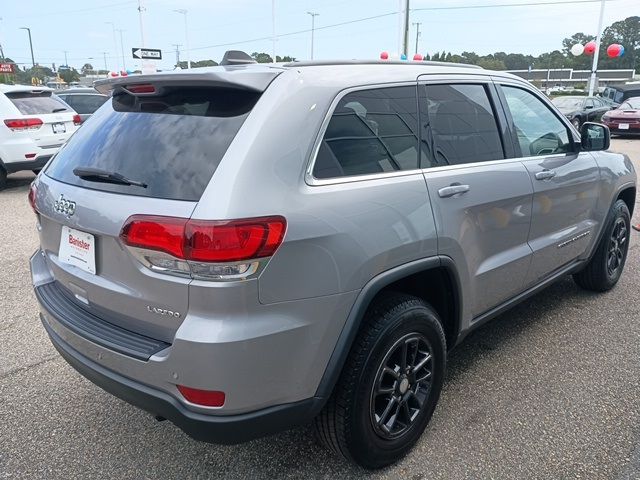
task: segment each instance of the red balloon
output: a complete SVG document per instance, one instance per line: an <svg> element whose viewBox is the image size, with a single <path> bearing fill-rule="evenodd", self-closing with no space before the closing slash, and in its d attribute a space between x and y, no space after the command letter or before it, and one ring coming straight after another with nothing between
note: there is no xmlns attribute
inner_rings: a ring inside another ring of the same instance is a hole
<svg viewBox="0 0 640 480"><path fill-rule="evenodd" d="M128 75L126 71L124 71L124 70L120 72L120 76L126 76Z"/></svg>
<svg viewBox="0 0 640 480"><path fill-rule="evenodd" d="M607 49L607 55L611 58L613 58L618 57L621 51L621 45L617 44L611 44Z"/></svg>
<svg viewBox="0 0 640 480"><path fill-rule="evenodd" d="M384 51L380 53L380 59L385 60L386 60L390 57L389 56L388 52Z"/></svg>
<svg viewBox="0 0 640 480"><path fill-rule="evenodd" d="M111 72L111 76L113 77L117 77L118 75L118 73L116 72Z"/></svg>
<svg viewBox="0 0 640 480"><path fill-rule="evenodd" d="M587 55L592 55L595 53L596 49L596 43L593 41L591 41L586 44L584 48L584 53Z"/></svg>
<svg viewBox="0 0 640 480"><path fill-rule="evenodd" d="M424 59L423 55L417 53L413 56L413 60L416 61L422 61Z"/></svg>

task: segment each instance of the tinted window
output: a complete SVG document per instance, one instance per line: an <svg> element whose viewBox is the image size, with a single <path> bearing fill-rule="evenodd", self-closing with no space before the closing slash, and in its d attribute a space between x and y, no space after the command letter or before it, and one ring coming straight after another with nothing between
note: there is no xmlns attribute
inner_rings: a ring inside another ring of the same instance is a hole
<svg viewBox="0 0 640 480"><path fill-rule="evenodd" d="M600 99L594 98L593 101L596 108L601 108L605 106L605 105Z"/></svg>
<svg viewBox="0 0 640 480"><path fill-rule="evenodd" d="M515 87L503 86L502 88L512 117L521 151L523 157L569 152L573 149L568 130L565 126L540 99L528 91Z"/></svg>
<svg viewBox="0 0 640 480"><path fill-rule="evenodd" d="M89 188L134 195L195 201L199 199L230 144L258 98L259 94L228 89L198 89L172 90L162 96L138 97L124 93L116 95L95 113L72 137L65 147L61 149L45 173L60 181ZM77 167L93 167L121 174L128 178L148 184L147 188L86 181L75 176L72 171Z"/></svg>
<svg viewBox="0 0 640 480"><path fill-rule="evenodd" d="M69 108L54 95L50 92L45 91L40 93L28 92L10 92L5 94L18 109L22 114L27 115L45 114L69 111Z"/></svg>
<svg viewBox="0 0 640 480"><path fill-rule="evenodd" d="M61 98L79 114L92 114L101 106L105 103L108 97L103 95L81 94L70 94L66 95L60 95Z"/></svg>
<svg viewBox="0 0 640 480"><path fill-rule="evenodd" d="M354 175L360 175L418 168L417 142L417 113L416 90L414 86L406 86L358 91L345 95L338 104L332 116L319 149L313 171L314 177L319 179Z"/></svg>
<svg viewBox="0 0 640 480"><path fill-rule="evenodd" d="M593 99L587 99L585 102L585 108L594 108L595 104Z"/></svg>
<svg viewBox="0 0 640 480"><path fill-rule="evenodd" d="M428 116L428 121L424 143L432 166L452 165L501 159L505 157L495 117L484 86L471 84L449 85L426 85L426 101Z"/></svg>

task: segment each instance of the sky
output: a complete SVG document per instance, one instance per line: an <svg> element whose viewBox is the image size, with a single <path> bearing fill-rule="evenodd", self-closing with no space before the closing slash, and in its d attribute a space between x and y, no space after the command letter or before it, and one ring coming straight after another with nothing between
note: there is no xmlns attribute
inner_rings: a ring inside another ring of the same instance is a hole
<svg viewBox="0 0 640 480"><path fill-rule="evenodd" d="M111 70L140 67L130 50L142 46L137 0L55 0L4 1L0 3L0 43L6 56L21 64L31 64L27 32L19 27L31 28L35 61L41 65L64 64L66 50L69 65L79 68L86 63ZM577 32L596 33L601 2L511 6L504 4L567 2L567 0L411 0L410 23L421 22L418 52L423 54L446 50L455 53L472 50L482 55L499 51L537 55L543 52L561 48L562 39ZM293 56L298 59L309 59L311 52L311 17L307 12L316 12L314 59L377 58L382 51L399 52L400 0L274 0L275 7L276 54ZM142 0L145 47L162 49L163 58L158 64L158 68L171 69L175 63L175 43L180 45L181 60L187 60L184 15L174 11L185 8L188 25L191 60L211 59L219 61L227 49L236 49L272 53L272 0ZM640 15L640 0L606 0L604 26L633 15ZM415 53L416 27L412 24L410 32L410 52ZM478 5L482 8L459 8Z"/></svg>

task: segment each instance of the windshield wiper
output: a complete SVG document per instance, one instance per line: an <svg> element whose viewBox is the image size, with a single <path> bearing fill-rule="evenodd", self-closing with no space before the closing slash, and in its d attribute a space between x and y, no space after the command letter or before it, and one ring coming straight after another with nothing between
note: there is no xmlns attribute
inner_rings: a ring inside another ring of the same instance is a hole
<svg viewBox="0 0 640 480"><path fill-rule="evenodd" d="M73 170L73 174L84 180L132 186L138 186L143 188L147 188L147 184L139 181L129 179L126 177L118 173L96 168L84 167L78 167Z"/></svg>
<svg viewBox="0 0 640 480"><path fill-rule="evenodd" d="M52 113L56 113L64 111L67 111L67 108L63 107L59 108L57 108L53 110L52 109Z"/></svg>

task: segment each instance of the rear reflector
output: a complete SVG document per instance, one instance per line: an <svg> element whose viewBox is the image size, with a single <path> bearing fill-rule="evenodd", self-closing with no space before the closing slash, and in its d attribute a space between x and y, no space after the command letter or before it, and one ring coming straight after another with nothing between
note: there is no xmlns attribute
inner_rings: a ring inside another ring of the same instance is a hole
<svg viewBox="0 0 640 480"><path fill-rule="evenodd" d="M73 117L73 122L75 126L77 126L81 125L82 121L82 119L79 114L75 114Z"/></svg>
<svg viewBox="0 0 640 480"><path fill-rule="evenodd" d="M27 153L29 154L25 154L25 158L29 159L34 158L35 158L36 154L37 153Z"/></svg>
<svg viewBox="0 0 640 480"><path fill-rule="evenodd" d="M4 120L5 125L12 130L39 129L43 124L43 120L36 118L28 118L26 119L8 119Z"/></svg>
<svg viewBox="0 0 640 480"><path fill-rule="evenodd" d="M33 211L37 214L36 202L36 198L37 190L35 184L32 183L29 190L28 195L28 200L31 207Z"/></svg>
<svg viewBox="0 0 640 480"><path fill-rule="evenodd" d="M224 405L225 401L225 393L220 391L214 391L202 390L184 386L182 385L177 385L178 389L185 399L190 402L199 405L211 407L220 407Z"/></svg>
<svg viewBox="0 0 640 480"><path fill-rule="evenodd" d="M213 221L191 220L171 217L135 215L128 219L120 234L120 238L128 246L164 252L180 259L201 262L234 262L269 257L273 255L282 242L286 228L286 221L284 217L274 216L235 220Z"/></svg>

